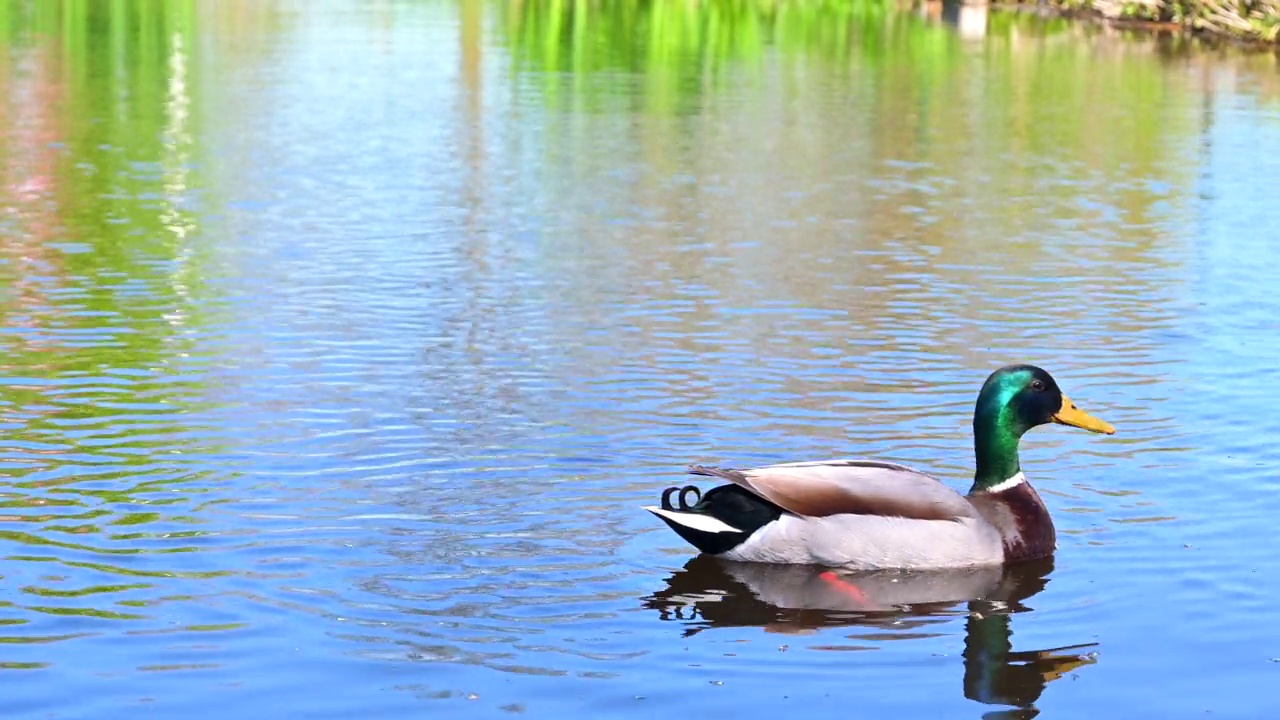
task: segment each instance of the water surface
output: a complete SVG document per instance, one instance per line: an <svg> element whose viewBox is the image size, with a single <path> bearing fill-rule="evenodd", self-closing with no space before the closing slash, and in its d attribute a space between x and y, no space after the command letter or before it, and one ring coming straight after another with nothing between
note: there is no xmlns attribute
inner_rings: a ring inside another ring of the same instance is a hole
<svg viewBox="0 0 1280 720"><path fill-rule="evenodd" d="M786 3L283 2L64 3L8 3L0 17L0 477L0 673L6 717L225 716L382 717L449 712L451 717L795 714L926 717L1264 717L1280 709L1270 689L1280 669L1277 554L1277 303L1280 82L1274 58L1001 13L960 23L856 0ZM732 466L863 455L912 464L968 488L972 401L989 371L1011 361L1045 366L1079 405L1119 428L1111 438L1051 426L1026 437L1022 463L1056 518L1060 547L1052 562L1000 572L863 578L861 601L837 594L814 571L709 563L643 510L694 461Z"/></svg>

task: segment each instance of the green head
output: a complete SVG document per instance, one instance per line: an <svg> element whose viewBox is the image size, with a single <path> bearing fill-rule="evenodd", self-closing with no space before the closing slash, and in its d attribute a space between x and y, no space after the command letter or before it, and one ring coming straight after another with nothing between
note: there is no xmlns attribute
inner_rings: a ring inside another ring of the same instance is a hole
<svg viewBox="0 0 1280 720"><path fill-rule="evenodd" d="M976 460L975 490L992 487L1019 473L1018 444L1023 434L1037 426L1052 423L1069 425L1100 433L1113 434L1114 427L1081 411L1062 393L1052 376L1041 368L1030 365L1014 365L1001 368L990 375L981 390L976 403L973 422Z"/></svg>

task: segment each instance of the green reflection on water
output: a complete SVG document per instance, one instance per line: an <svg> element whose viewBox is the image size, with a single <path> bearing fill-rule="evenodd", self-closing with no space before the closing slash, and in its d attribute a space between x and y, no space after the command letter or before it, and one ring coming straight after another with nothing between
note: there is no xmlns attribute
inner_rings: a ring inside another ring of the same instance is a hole
<svg viewBox="0 0 1280 720"><path fill-rule="evenodd" d="M142 583L106 585L88 587L72 590L57 590L49 588L34 587L30 586L22 588L23 592L30 594L48 597L81 597L96 594L121 592L130 590L151 588L152 584Z"/></svg>
<svg viewBox="0 0 1280 720"><path fill-rule="evenodd" d="M571 74L575 92L587 94L586 109L602 95L617 95L616 84L588 82L593 72L621 71L643 75L644 110L663 112L694 112L699 105L690 99L709 89L743 81L751 75L742 71L762 67L765 56L776 51L784 58L809 58L853 72L852 60L866 67L902 67L919 78L950 78L964 47L955 30L893 0L710 0L706 2L615 0L588 2L581 0L515 0L498 4L505 37L520 70ZM986 34L1007 38L1017 34L1044 37L1079 28L1065 20L1036 18L1026 14L995 13L987 26ZM565 91L556 75L545 75L542 93L550 102L564 101Z"/></svg>
<svg viewBox="0 0 1280 720"><path fill-rule="evenodd" d="M96 563L73 561L67 561L61 564L71 567L92 570L105 573L134 577L206 579L230 576L232 571L149 571L118 567L101 563ZM27 558L31 560L56 561L50 558Z"/></svg>
<svg viewBox="0 0 1280 720"><path fill-rule="evenodd" d="M147 615L124 613L88 608L41 606L27 606L26 610L50 615L87 617L116 620L139 620L146 619Z"/></svg>
<svg viewBox="0 0 1280 720"><path fill-rule="evenodd" d="M178 558L190 557L194 514L187 511L212 477L200 464L222 448L193 417L209 405L203 394L199 337L222 301L208 286L212 244L202 225L208 178L201 159L201 66L196 38L202 12L195 0L0 2L0 80L9 91L0 102L0 431L0 541L17 575L45 563L56 563L71 589L48 588L24 578L14 590L66 603L57 607L6 605L31 620L30 634L9 642L36 642L47 635L42 615L82 617L109 621L142 619L147 616L104 609L119 597L152 591L162 582L220 577L227 571L186 572ZM83 561L85 554L137 559L145 568ZM155 582L112 582L121 575Z"/></svg>
<svg viewBox="0 0 1280 720"><path fill-rule="evenodd" d="M195 274L188 270L199 224L190 207L197 192L192 150L196 119L190 61L194 35L194 2L98 2L67 0L47 3L7 3L0 6L0 40L12 50L0 56L0 75L11 89L0 124L0 201L13 223L0 236L0 279L8 288L0 297L0 313L10 331L3 336L4 367L10 374L42 377L113 370L152 371L175 353L174 340L199 304L190 302ZM131 377L125 375L95 382L87 393L69 385L55 400L67 408L49 414L80 418L121 413L103 402L130 391ZM50 401L45 385L9 383L0 396L19 407Z"/></svg>
<svg viewBox="0 0 1280 720"><path fill-rule="evenodd" d="M734 298L703 265L707 258L736 255L735 242L760 241L754 260L772 269L751 292L804 308L857 309L859 338L881 335L892 343L903 324L936 316L921 332L930 354L953 363L1005 341L990 335L1015 310L1104 328L1118 338L1150 330L1150 319L1098 318L1093 304L1049 301L1036 289L1067 256L1075 257L1093 292L1142 299L1157 309L1181 290L1172 257L1183 250L1161 226L1194 203L1198 147L1211 122L1197 107L1204 90L1194 75L1169 72L1170 54L1152 37L1127 38L1076 23L991 11L977 40L925 12L906 12L878 0L822 0L818 2L572 2L530 0L500 4L502 38L514 59L515 81L537 89L533 95L556 111L547 122L544 184L565 190L555 194L586 254L632 256L622 267L668 266L680 280L704 282L720 297ZM637 316L641 348L672 343L697 353L696 329L714 313L708 303L681 317L687 324L674 327L658 317ZM666 225L637 222L618 246L597 242L613 218L627 215L631 203L664 209ZM575 187L621 186L619 204L603 208L597 195L573 197ZM696 228L705 249L676 254L673 228ZM902 302L901 282L926 273L930 286L917 292L923 311ZM1046 353L1072 350L1071 339L1048 337L1039 344ZM617 135L608 161L599 160L604 133ZM794 389L800 398L827 389L799 381ZM940 287L984 287L981 294L939 292ZM583 283L577 302L585 305L599 288ZM966 328L939 330L957 316L973 320ZM635 169L633 182L610 174L618 168ZM629 122L603 126L620 115ZM982 269L978 257L1000 270Z"/></svg>

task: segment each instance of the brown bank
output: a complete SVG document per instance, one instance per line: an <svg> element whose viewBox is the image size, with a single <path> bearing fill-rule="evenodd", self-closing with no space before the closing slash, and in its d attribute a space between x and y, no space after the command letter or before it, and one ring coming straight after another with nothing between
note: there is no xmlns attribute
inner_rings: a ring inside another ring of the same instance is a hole
<svg viewBox="0 0 1280 720"><path fill-rule="evenodd" d="M1099 21L1114 25L1193 33L1207 38L1230 39L1249 43L1274 45L1280 42L1280 0L1110 0L1034 0L986 3L979 0L968 0L960 4L969 7L987 5L1004 9L1030 10ZM938 0L925 0L921 5L926 14L941 13L943 4Z"/></svg>

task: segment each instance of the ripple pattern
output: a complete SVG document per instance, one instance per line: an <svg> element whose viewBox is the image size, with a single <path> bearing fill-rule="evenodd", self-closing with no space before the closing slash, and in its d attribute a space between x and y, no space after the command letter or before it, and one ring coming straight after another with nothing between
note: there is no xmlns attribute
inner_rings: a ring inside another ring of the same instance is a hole
<svg viewBox="0 0 1280 720"><path fill-rule="evenodd" d="M123 34L70 39L36 15L1 27L0 74L13 89L0 116L0 674L8 709L20 716L102 717L150 709L167 716L214 717L285 706L293 717L383 717L440 708L463 715L611 716L808 711L955 717L1008 709L1018 717L1200 713L1265 717L1274 654L1276 476L1274 244L1280 129L1272 95L1250 59L1165 57L1141 40L1055 35L1035 22L966 46L951 28L911 17L888 29L859 16L823 26L860 29L837 49L768 35L758 55L666 65L645 54L596 59L594 45L554 53L535 1L522 11L466 0L456 4L174 3L169 10L93 10ZM970 482L972 400L989 371L1011 361L1044 365L1079 404L1120 429L1112 439L1042 428L1024 442L1023 463L1056 517L1060 548L1050 567L945 577L860 577L865 605L833 600L819 577L708 564L641 510L692 461L739 465L846 456L882 457L930 470L962 490ZM633 42L641 33L593 27L594 36Z"/></svg>

